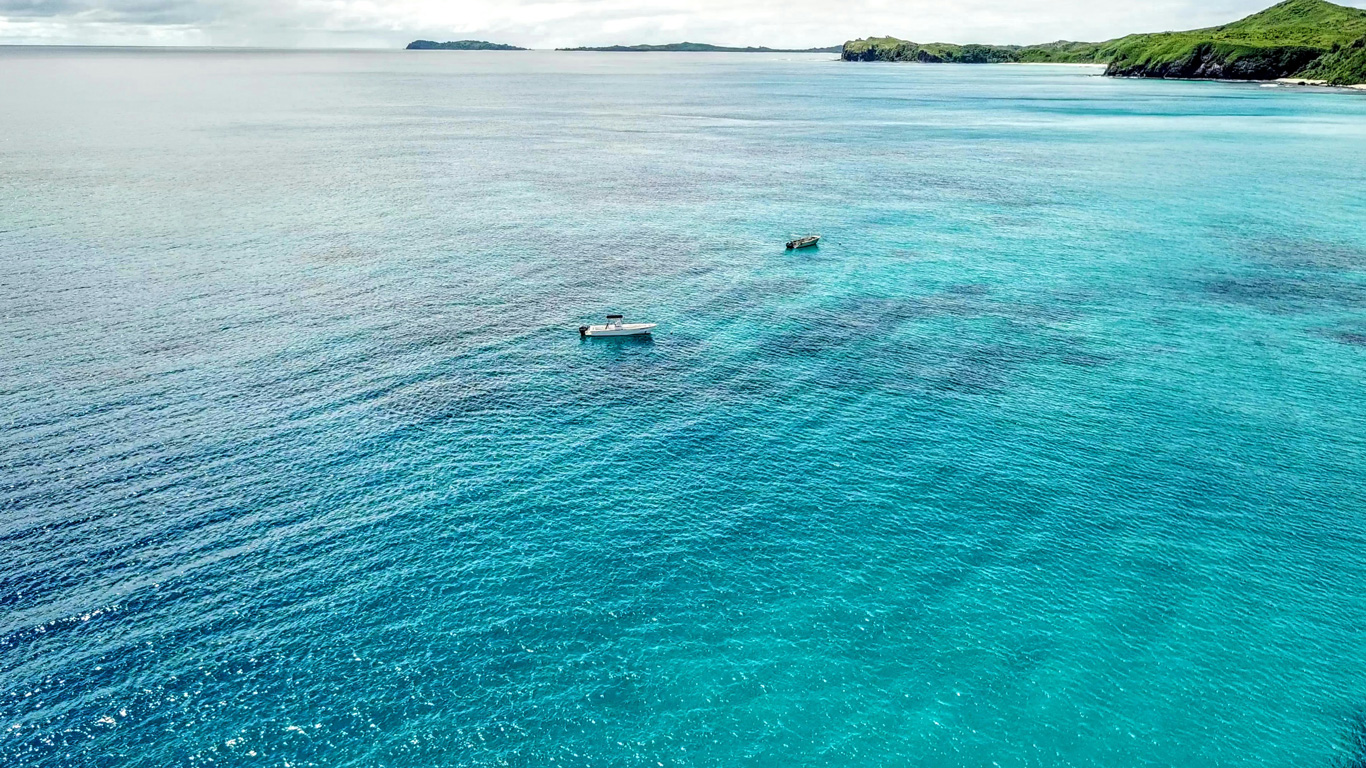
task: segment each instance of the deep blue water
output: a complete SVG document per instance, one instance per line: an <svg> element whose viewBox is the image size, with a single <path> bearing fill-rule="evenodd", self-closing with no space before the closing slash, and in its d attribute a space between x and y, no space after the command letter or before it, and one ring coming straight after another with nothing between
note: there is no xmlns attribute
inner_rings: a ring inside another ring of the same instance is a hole
<svg viewBox="0 0 1366 768"><path fill-rule="evenodd" d="M0 49L0 763L9 766L1360 766L1366 668L1366 94L1222 84L1106 80L1085 67L843 65L824 56L206 52ZM652 341L581 341L574 328L614 310L662 325ZM786 254L781 242L809 230L826 235L818 250Z"/></svg>

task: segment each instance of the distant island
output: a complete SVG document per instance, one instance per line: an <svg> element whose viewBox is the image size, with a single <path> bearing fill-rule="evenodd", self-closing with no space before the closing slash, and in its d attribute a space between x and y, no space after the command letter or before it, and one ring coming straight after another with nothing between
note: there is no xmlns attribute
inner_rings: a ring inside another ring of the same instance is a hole
<svg viewBox="0 0 1366 768"><path fill-rule="evenodd" d="M596 47L580 47L555 49L561 51L631 52L733 52L756 53L841 53L845 46L835 46L801 49L784 49L761 47L729 47L698 43L684 42L680 43L657 45L619 45Z"/></svg>
<svg viewBox="0 0 1366 768"><path fill-rule="evenodd" d="M474 40L468 40L441 42L426 40L418 40L406 45L407 50L461 50L465 51L482 50L517 51L528 49L515 46Z"/></svg>
<svg viewBox="0 0 1366 768"><path fill-rule="evenodd" d="M1106 76L1196 79L1269 80L1288 78L1315 84L1351 86L1366 83L1366 11L1319 0L1286 0L1266 10L1227 25L1190 31L1131 35L1102 43L1058 42L1029 46L963 45L940 43L920 44L892 37L856 39L845 43L840 56L845 61L908 61L934 63L1093 63L1106 65Z"/></svg>

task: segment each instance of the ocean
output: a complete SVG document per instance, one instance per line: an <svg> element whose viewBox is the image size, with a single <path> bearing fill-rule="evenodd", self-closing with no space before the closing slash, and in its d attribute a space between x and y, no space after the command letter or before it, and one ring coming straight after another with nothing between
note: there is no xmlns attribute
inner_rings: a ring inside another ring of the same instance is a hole
<svg viewBox="0 0 1366 768"><path fill-rule="evenodd" d="M0 763L9 766L788 766L1067 767L1366 766L1366 94L1243 84L1103 79L1095 67L848 64L828 55L359 52L2 48L0 60ZM613 311L660 326L651 339L580 339L576 328ZM813 231L820 247L788 253L782 243Z"/></svg>

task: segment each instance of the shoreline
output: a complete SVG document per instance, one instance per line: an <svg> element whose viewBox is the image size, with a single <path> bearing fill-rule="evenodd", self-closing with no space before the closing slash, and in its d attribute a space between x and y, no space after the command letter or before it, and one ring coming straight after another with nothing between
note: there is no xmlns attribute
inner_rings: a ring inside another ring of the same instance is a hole
<svg viewBox="0 0 1366 768"><path fill-rule="evenodd" d="M1343 90L1366 91L1366 83L1343 85L1335 85L1323 80L1300 78L1280 78L1269 81L1248 81L1258 83L1263 87L1317 88Z"/></svg>
<svg viewBox="0 0 1366 768"><path fill-rule="evenodd" d="M1112 75L1102 74L1097 76L1118 80L1192 82L1258 85L1266 87L1319 88L1331 90L1349 90L1366 92L1366 83L1343 85L1334 85L1327 81L1302 78L1280 78L1272 80L1252 80L1221 78L1202 78L1152 77L1140 75ZM1004 62L980 63L901 61L854 61L839 59L843 63L866 64L882 64L904 66L984 66L1037 67L1082 67L1103 70L1108 65L1090 62Z"/></svg>
<svg viewBox="0 0 1366 768"><path fill-rule="evenodd" d="M1186 78L1164 77L1149 77L1138 75L1105 75L1105 77L1116 79L1188 82L1209 82L1216 83L1257 85L1264 87L1317 88L1332 90L1343 90L1366 91L1366 83L1346 85L1335 85L1326 81L1297 78L1282 78L1270 80L1252 80L1217 78Z"/></svg>

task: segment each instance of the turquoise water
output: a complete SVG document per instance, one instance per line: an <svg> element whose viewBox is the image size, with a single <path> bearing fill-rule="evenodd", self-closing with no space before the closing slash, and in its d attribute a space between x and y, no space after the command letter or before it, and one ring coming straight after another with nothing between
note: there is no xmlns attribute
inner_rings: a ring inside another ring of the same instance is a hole
<svg viewBox="0 0 1366 768"><path fill-rule="evenodd" d="M0 748L5 766L1359 766L1366 678L1366 97L1349 93L1222 84L1107 80L1082 67L843 65L824 56L197 52L1 49L0 62ZM574 328L613 310L662 325L652 341L580 340ZM782 241L810 230L826 236L817 250L786 254Z"/></svg>

